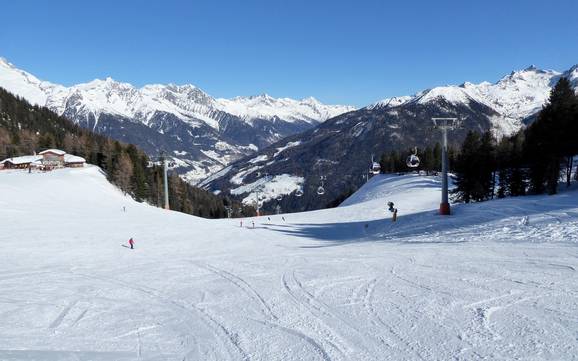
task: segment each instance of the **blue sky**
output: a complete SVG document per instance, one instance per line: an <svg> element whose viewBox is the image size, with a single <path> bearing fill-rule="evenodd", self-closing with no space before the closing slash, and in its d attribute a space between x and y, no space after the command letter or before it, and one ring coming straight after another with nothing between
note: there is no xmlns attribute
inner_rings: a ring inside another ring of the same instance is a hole
<svg viewBox="0 0 578 361"><path fill-rule="evenodd" d="M533 64L543 68L564 70L578 62L578 1L492 1L362 1L243 0L233 1L107 1L20 1L2 2L0 21L0 56L45 80L68 85L108 76L140 86L147 83L193 83L217 98L266 93L276 97L315 97L324 102L362 106L389 96L411 94L424 88L467 81L495 81L512 70Z"/></svg>

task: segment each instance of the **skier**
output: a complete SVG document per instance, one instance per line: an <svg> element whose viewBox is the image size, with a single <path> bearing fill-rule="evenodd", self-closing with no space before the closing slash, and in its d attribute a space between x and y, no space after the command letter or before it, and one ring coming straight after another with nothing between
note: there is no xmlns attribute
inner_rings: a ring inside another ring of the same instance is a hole
<svg viewBox="0 0 578 361"><path fill-rule="evenodd" d="M255 224L253 220L252 222L252 228L254 229L255 228Z"/></svg>
<svg viewBox="0 0 578 361"><path fill-rule="evenodd" d="M240 224L240 228L244 227L243 226L243 222L241 219Z"/></svg>
<svg viewBox="0 0 578 361"><path fill-rule="evenodd" d="M390 201L390 202L387 203L388 207L388 209L390 212L394 212L394 203Z"/></svg>
<svg viewBox="0 0 578 361"><path fill-rule="evenodd" d="M395 222L396 222L397 218L397 208L394 208L394 203L390 201L390 202L387 203L388 207L389 207L388 210L393 213L392 221Z"/></svg>
<svg viewBox="0 0 578 361"><path fill-rule="evenodd" d="M134 249L134 241L132 237L131 237L128 242L130 246L131 249Z"/></svg>

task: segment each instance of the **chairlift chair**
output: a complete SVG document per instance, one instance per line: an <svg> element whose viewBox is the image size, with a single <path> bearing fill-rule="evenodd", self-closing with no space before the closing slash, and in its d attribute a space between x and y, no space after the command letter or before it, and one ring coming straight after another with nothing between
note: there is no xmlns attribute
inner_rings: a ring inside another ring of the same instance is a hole
<svg viewBox="0 0 578 361"><path fill-rule="evenodd" d="M326 180L326 176L320 176L321 185L317 188L317 194L320 195L324 195L325 193L324 184L324 180Z"/></svg>
<svg viewBox="0 0 578 361"><path fill-rule="evenodd" d="M412 154L407 158L406 165L410 168L417 168L420 164L420 160L417 156L417 155Z"/></svg>
<svg viewBox="0 0 578 361"><path fill-rule="evenodd" d="M409 155L406 161L406 165L410 168L417 168L420 164L420 160L418 156L417 155L417 147L414 148L414 153Z"/></svg>

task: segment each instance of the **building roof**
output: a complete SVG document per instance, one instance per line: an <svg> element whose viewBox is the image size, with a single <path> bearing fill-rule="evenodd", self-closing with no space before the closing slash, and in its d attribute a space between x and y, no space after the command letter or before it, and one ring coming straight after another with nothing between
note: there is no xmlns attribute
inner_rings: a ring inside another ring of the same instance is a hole
<svg viewBox="0 0 578 361"><path fill-rule="evenodd" d="M82 157L69 154L65 154L64 157L64 162L67 163L84 163L87 161Z"/></svg>
<svg viewBox="0 0 578 361"><path fill-rule="evenodd" d="M40 154L38 155L42 155L48 153L53 153L61 156L66 154L67 153L63 151L58 149L48 149L38 153Z"/></svg>
<svg viewBox="0 0 578 361"><path fill-rule="evenodd" d="M41 161L43 157L38 155L28 155L26 156L15 157L4 159L1 163L6 164L4 163L9 162L16 165L23 164L31 163Z"/></svg>

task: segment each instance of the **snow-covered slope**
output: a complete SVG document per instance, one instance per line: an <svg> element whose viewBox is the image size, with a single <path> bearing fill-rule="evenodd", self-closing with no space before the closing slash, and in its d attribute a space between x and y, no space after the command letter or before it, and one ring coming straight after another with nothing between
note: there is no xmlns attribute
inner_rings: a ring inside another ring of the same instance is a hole
<svg viewBox="0 0 578 361"><path fill-rule="evenodd" d="M60 93L66 91L65 87L50 83L45 81L41 81L31 74L18 69L4 59L0 57L0 86L8 90L13 93L22 97L34 104L43 105L47 103L49 94L56 93Z"/></svg>
<svg viewBox="0 0 578 361"><path fill-rule="evenodd" d="M0 171L0 245L0 360L325 360L572 359L577 354L578 264L575 251L578 240L578 190L549 197L521 197L470 205L454 206L451 218L436 215L440 183L434 177L375 177L339 208L305 213L247 219L215 220L205 220L136 203L110 185L96 167L29 174L23 171ZM384 203L392 199L399 210L398 222L392 223ZM137 241L135 251L120 246L131 236Z"/></svg>

